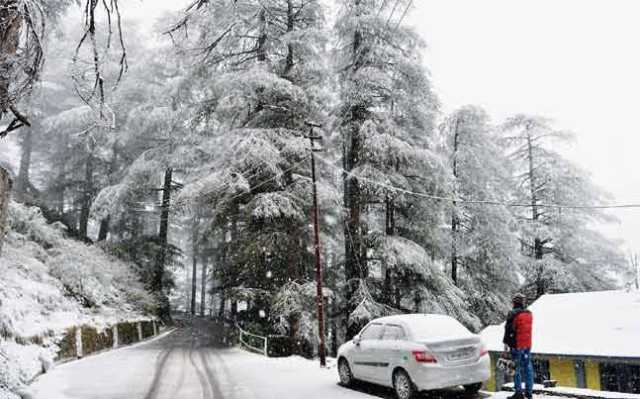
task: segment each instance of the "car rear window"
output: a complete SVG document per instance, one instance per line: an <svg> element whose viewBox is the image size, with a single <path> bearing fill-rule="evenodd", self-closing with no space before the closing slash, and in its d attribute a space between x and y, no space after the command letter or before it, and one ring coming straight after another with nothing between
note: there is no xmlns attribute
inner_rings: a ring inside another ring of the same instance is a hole
<svg viewBox="0 0 640 399"><path fill-rule="evenodd" d="M456 320L449 317L444 317L430 318L426 317L422 319L417 318L408 323L413 336L417 340L436 340L449 338L453 336L457 336L470 334L469 330Z"/></svg>
<svg viewBox="0 0 640 399"><path fill-rule="evenodd" d="M404 333L401 327L393 325L386 325L385 328L383 335L383 340L399 340L404 339Z"/></svg>

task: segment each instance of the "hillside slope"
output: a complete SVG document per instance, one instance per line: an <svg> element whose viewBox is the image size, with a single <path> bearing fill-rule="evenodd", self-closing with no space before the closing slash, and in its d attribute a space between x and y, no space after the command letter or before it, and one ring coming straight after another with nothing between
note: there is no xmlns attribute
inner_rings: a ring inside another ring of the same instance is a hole
<svg viewBox="0 0 640 399"><path fill-rule="evenodd" d="M153 299L144 289L133 266L119 260L105 252L97 245L91 246L65 237L63 225L48 225L37 208L30 208L11 202L9 209L9 232L0 257L0 355L0 399L15 397L14 392L51 365L58 350L57 344L67 328L82 325L88 325L100 329L117 322L149 319L154 309Z"/></svg>

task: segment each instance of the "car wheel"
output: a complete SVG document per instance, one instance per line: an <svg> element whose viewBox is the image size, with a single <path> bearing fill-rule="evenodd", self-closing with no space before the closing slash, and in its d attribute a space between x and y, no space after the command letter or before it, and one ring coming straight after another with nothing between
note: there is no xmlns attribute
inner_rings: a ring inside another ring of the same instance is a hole
<svg viewBox="0 0 640 399"><path fill-rule="evenodd" d="M467 394L474 394L478 393L482 386L482 383L476 383L474 384L464 385L464 389Z"/></svg>
<svg viewBox="0 0 640 399"><path fill-rule="evenodd" d="M399 370L394 373L393 378L393 385L396 395L400 399L412 399L415 397L416 389L408 374L403 370Z"/></svg>
<svg viewBox="0 0 640 399"><path fill-rule="evenodd" d="M343 358L340 358L338 366L338 370L340 382L343 386L350 386L353 382L353 375L347 360Z"/></svg>

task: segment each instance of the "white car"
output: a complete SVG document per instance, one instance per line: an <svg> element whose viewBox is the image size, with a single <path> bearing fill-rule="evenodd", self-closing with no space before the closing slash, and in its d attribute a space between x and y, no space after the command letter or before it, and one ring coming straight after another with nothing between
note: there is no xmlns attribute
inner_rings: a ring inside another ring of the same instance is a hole
<svg viewBox="0 0 640 399"><path fill-rule="evenodd" d="M468 393L476 393L490 376L490 358L479 336L472 333L456 320L446 315L424 314L407 314L380 318L369 322L354 339L340 346L338 353L338 371L341 383L346 386L350 385L354 379L370 382L394 388L399 399L409 399L415 396L416 392L453 387L462 385Z"/></svg>

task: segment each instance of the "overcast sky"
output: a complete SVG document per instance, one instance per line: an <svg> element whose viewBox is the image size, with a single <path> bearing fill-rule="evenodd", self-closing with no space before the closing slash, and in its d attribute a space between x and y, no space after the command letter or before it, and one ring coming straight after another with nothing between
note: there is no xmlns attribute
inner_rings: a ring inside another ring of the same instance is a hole
<svg viewBox="0 0 640 399"><path fill-rule="evenodd" d="M640 26L636 21L640 11L640 5L635 0L538 0L529 2L509 0L414 0L416 6L410 20L429 45L425 58L446 111L467 104L477 104L485 107L497 123L511 114L523 112L543 115L555 119L558 127L572 130L576 136L575 144L562 152L591 172L596 183L614 196L617 203L640 203L640 174L636 172L640 122L636 117L640 90L640 53L638 49ZM626 248L640 251L640 209L614 211L621 223L604 227L608 236L626 239ZM143 18L148 27L162 11L179 9L187 0L127 1L130 13Z"/></svg>

